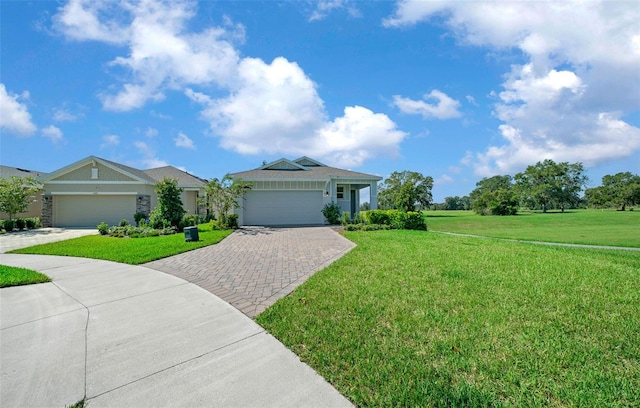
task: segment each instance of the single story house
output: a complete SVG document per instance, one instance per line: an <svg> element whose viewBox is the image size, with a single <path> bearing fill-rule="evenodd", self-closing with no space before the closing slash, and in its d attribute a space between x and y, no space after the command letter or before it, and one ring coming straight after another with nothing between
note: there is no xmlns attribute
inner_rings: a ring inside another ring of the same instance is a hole
<svg viewBox="0 0 640 408"><path fill-rule="evenodd" d="M12 176L23 178L29 177L37 180L41 177L46 175L46 173L38 171L12 167L8 166L0 165L0 178L10 180ZM38 191L33 197L33 201L29 205L26 211L15 215L14 218L23 218L40 217L42 204L41 199L42 195L42 191ZM8 219L8 214L0 211L0 219Z"/></svg>
<svg viewBox="0 0 640 408"><path fill-rule="evenodd" d="M344 212L349 212L352 216L359 211L360 201L360 190L370 188L370 209L377 209L377 184L383 177L331 167L305 156L294 160L280 159L252 170L229 174L234 178L238 178L251 184L251 188L238 203L239 225L324 225L326 221L321 211L325 205L332 202L337 203Z"/></svg>
<svg viewBox="0 0 640 408"><path fill-rule="evenodd" d="M199 214L198 197L204 194L204 186L206 181L172 166L168 166L145 170L140 170L94 156L90 156L44 176L39 179L43 184L41 219L43 226L54 227L94 227L102 221L110 225L118 224L122 218L134 224L134 214L139 212L148 215L158 202L154 189L156 183L166 177L178 180L178 186L184 189L181 197L185 210L190 214Z"/></svg>

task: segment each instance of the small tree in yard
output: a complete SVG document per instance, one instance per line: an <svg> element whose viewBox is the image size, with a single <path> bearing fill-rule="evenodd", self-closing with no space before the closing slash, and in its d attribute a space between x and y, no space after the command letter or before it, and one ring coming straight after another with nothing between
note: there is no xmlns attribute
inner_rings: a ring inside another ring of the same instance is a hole
<svg viewBox="0 0 640 408"><path fill-rule="evenodd" d="M220 180L214 178L205 185L206 197L206 203L207 209L213 213L218 221L220 227L227 227L227 215L234 209L239 208L238 200L243 197L245 192L251 189L250 183L237 179L232 178L228 173Z"/></svg>
<svg viewBox="0 0 640 408"><path fill-rule="evenodd" d="M34 201L34 194L41 188L41 184L35 179L28 177L24 178L13 176L10 179L0 178L0 211L5 212L9 215L10 221L16 213L25 212L30 204Z"/></svg>
<svg viewBox="0 0 640 408"><path fill-rule="evenodd" d="M151 223L154 224L164 223L165 221L172 226L177 227L186 212L183 207L183 203L180 197L183 190L182 188L178 187L178 179L165 178L155 185L155 191L158 197L158 203L151 216ZM151 225L154 227L159 227L159 225Z"/></svg>

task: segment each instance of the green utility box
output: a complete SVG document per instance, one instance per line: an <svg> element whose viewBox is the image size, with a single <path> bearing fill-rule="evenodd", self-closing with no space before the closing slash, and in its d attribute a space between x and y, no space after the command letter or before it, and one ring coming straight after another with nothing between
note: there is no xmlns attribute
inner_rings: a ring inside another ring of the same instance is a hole
<svg viewBox="0 0 640 408"><path fill-rule="evenodd" d="M184 229L185 241L187 242L191 242L191 241L195 242L199 241L199 235L197 226L191 226L189 227L185 227Z"/></svg>

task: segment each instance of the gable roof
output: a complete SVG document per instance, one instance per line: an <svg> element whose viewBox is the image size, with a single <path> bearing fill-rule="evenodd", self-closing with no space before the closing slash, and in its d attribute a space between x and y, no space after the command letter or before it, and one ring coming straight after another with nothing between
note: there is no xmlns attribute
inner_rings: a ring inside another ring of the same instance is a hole
<svg viewBox="0 0 640 408"><path fill-rule="evenodd" d="M161 181L165 177L179 180L178 181L178 187L198 187L203 186L206 182L206 180L197 177L172 166L165 166L162 167L144 170L144 173L157 181Z"/></svg>
<svg viewBox="0 0 640 408"><path fill-rule="evenodd" d="M0 165L0 178L4 178L7 179L13 176L25 178L24 177L38 178L46 175L47 173L34 170L30 170L8 166Z"/></svg>
<svg viewBox="0 0 640 408"><path fill-rule="evenodd" d="M282 159L276 161L252 170L244 171L230 174L231 177L240 178L247 181L260 180L314 180L323 181L340 178L361 180L380 181L382 177L374 175L337 168L328 166L304 156L293 161ZM276 163L284 163L282 162L293 163L303 169L295 169L283 170L273 166ZM312 163L305 166L299 163Z"/></svg>
<svg viewBox="0 0 640 408"><path fill-rule="evenodd" d="M300 170L307 171L308 169L303 165L287 159L283 158L277 160L270 163L265 164L257 169L264 170L285 170L283 171Z"/></svg>
<svg viewBox="0 0 640 408"><path fill-rule="evenodd" d="M142 171L119 163L114 162L94 156L89 156L87 157L48 174L40 179L41 182L46 182L51 181L64 175L80 168L92 162L96 162L101 164L125 175L144 184L154 184L156 181Z"/></svg>
<svg viewBox="0 0 640 408"><path fill-rule="evenodd" d="M177 179L179 187L200 187L204 185L206 181L172 166L167 166L145 170L138 169L119 163L94 156L90 156L41 177L40 181L47 182L55 179L93 162L99 163L123 174L143 184L153 185L160 181L165 177Z"/></svg>

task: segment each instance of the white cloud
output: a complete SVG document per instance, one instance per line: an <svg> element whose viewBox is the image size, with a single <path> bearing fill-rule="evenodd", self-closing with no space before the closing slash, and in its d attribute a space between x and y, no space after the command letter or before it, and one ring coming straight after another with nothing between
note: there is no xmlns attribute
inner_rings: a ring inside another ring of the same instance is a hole
<svg viewBox="0 0 640 408"><path fill-rule="evenodd" d="M31 116L25 104L18 100L28 100L30 94L26 91L20 95L8 93L4 84L0 83L0 128L10 132L14 132L20 135L29 136L33 134L38 128L33 124Z"/></svg>
<svg viewBox="0 0 640 408"><path fill-rule="evenodd" d="M151 168L164 167L169 165L167 162L156 157L156 151L144 142L140 141L135 141L134 145L142 157L139 161L141 162L143 166L147 168Z"/></svg>
<svg viewBox="0 0 640 408"><path fill-rule="evenodd" d="M195 149L195 146L192 140L185 134L183 132L179 132L177 137L175 138L174 139L176 147L179 147L187 149Z"/></svg>
<svg viewBox="0 0 640 408"><path fill-rule="evenodd" d="M468 96L465 96L466 100L471 104L475 106L479 106L478 105L474 97L470 95L466 95Z"/></svg>
<svg viewBox="0 0 640 408"><path fill-rule="evenodd" d="M244 154L264 154L309 155L333 164L345 166L359 166L367 159L379 155L393 155L397 153L398 145L407 134L396 129L396 124L385 115L373 112L363 107L357 106L345 108L343 116L330 121L326 118L323 102L317 94L316 85L306 75L298 65L281 57L268 64L259 59L246 58L240 63L238 86L229 97L215 100L202 93L187 90L185 94L195 102L205 105L203 117L211 122L212 130L221 137L221 144L224 148Z"/></svg>
<svg viewBox="0 0 640 408"><path fill-rule="evenodd" d="M63 139L63 132L58 128L52 125L48 126L48 127L41 129L41 134L45 137L50 138L51 142L55 144L59 142Z"/></svg>
<svg viewBox="0 0 640 408"><path fill-rule="evenodd" d="M581 161L588 165L596 165L631 155L640 149L640 129L622 120L625 114L636 112L640 103L640 83L637 78L640 64L640 36L637 23L640 19L640 10L633 2L609 2L605 1L575 2L464 2L404 0L398 2L395 14L382 22L388 27L408 26L424 21L432 21L442 24L454 33L459 43L468 46L481 46L506 51L517 50L529 61L515 66L506 74L502 92L493 92L498 98L493 114L504 123L498 127L504 143L488 147L486 151L465 156L464 161L475 167L475 174L482 176L511 173L545 158L564 161Z"/></svg>
<svg viewBox="0 0 640 408"><path fill-rule="evenodd" d="M385 114L375 113L366 108L358 106L344 108L344 115L318 129L316 134L320 137L315 138L312 150L326 161L343 167L360 166L367 159L380 155L396 156L398 152L398 144L408 135L396 128L396 124ZM299 154L304 154L305 148L299 150Z"/></svg>
<svg viewBox="0 0 640 408"><path fill-rule="evenodd" d="M57 122L74 122L84 115L78 114L72 112L68 109L64 108L57 108L53 110L53 120Z"/></svg>
<svg viewBox="0 0 640 408"><path fill-rule="evenodd" d="M154 128L150 127L149 126L145 132L145 136L149 137L147 138L152 138L158 135L158 130Z"/></svg>
<svg viewBox="0 0 640 408"><path fill-rule="evenodd" d="M446 174L442 174L442 175L434 180L434 185L436 186L440 186L444 185L453 184L455 181L452 177Z"/></svg>
<svg viewBox="0 0 640 408"><path fill-rule="evenodd" d="M430 104L422 100L417 101L397 95L393 96L394 104L397 107L403 112L409 114L420 114L426 119L448 119L462 116L458 110L460 103L438 90L433 90L428 94L424 94L424 99L428 101L436 101L436 104Z"/></svg>
<svg viewBox="0 0 640 408"><path fill-rule="evenodd" d="M75 0L60 8L56 18L57 28L69 38L79 40L93 40L125 45L130 49L127 57L118 57L111 62L112 66L123 67L131 73L131 82L123 84L121 90L115 94L103 92L99 95L105 109L116 111L127 111L142 107L149 101L159 101L165 98L164 91L168 89L179 89L186 84L212 84L224 85L232 82L239 56L230 41L244 38L244 28L225 19L225 28L215 27L196 33L186 32L186 22L195 15L195 4L190 2L158 2L149 0L138 3L118 3Z"/></svg>
<svg viewBox="0 0 640 408"><path fill-rule="evenodd" d="M120 144L120 140L119 136L111 134L112 135L104 135L102 138L103 142L100 147L101 149L118 146Z"/></svg>
<svg viewBox="0 0 640 408"><path fill-rule="evenodd" d="M148 0L138 3L104 3L83 2L78 0L71 6L61 8L57 18L59 30L70 38L81 40L97 40L128 46L128 55L115 58L110 64L124 69L131 74L118 93L100 93L104 109L123 111L139 108L149 102L163 100L166 90L180 90L193 101L203 106L202 117L209 122L222 147L243 154L301 154L318 157L332 163L359 165L367 158L382 154L395 154L401 141L405 136L387 116L358 106L346 108L344 117L329 119L315 84L296 63L279 56L269 63L257 58L241 58L233 43L244 41L245 29L225 16L221 27L207 28L197 34L187 31L188 20L194 16L196 4L190 3L157 2ZM197 86L207 89L215 88L215 97L190 88ZM364 135L362 129L378 138ZM348 133L337 135L337 129Z"/></svg>
<svg viewBox="0 0 640 408"><path fill-rule="evenodd" d="M309 19L310 22L322 20L328 16L332 11L337 10L346 9L350 17L361 17L360 11L348 0L321 0L315 3L316 7Z"/></svg>
<svg viewBox="0 0 640 408"><path fill-rule="evenodd" d="M70 0L67 4L59 8L58 12L54 17L54 24L58 30L65 34L68 38L80 41L92 40L116 44L125 44L130 35L129 30L127 26L114 20L101 21L105 15L116 12L117 5L113 2L109 1L94 0L90 1L76 0Z"/></svg>
<svg viewBox="0 0 640 408"><path fill-rule="evenodd" d="M448 168L449 172L453 173L454 174L460 174L462 172L462 168L461 168L457 166L449 166Z"/></svg>

